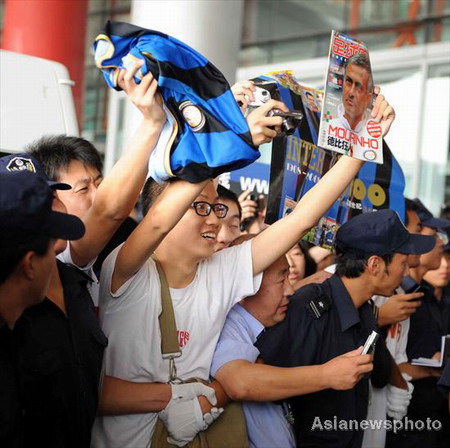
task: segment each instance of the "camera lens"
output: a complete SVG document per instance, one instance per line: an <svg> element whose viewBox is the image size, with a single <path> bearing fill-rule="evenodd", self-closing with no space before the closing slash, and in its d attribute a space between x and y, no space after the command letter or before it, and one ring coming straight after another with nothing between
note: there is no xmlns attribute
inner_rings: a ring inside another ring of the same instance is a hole
<svg viewBox="0 0 450 448"><path fill-rule="evenodd" d="M285 119L282 124L282 130L287 136L294 134L296 126L288 119Z"/></svg>

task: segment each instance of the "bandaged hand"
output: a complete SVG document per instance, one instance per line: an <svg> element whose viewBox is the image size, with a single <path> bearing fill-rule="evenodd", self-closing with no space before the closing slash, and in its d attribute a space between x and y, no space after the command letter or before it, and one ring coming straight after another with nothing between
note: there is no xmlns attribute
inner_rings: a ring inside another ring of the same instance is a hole
<svg viewBox="0 0 450 448"><path fill-rule="evenodd" d="M205 430L209 425L208 421L213 422L220 414L216 416L217 412L214 412L215 418L212 416L213 412L211 411L206 420L203 416L198 399L199 396L205 396L214 406L217 402L214 391L215 390L200 383L188 383L182 384L172 385L172 397L165 409L159 413L159 417L163 422L169 434L167 441L172 444L180 447L184 446L192 440L196 436L198 432Z"/></svg>
<svg viewBox="0 0 450 448"><path fill-rule="evenodd" d="M394 386L390 384L387 385L387 415L392 418L396 420L402 420L406 416L408 408L412 395L414 388L411 382L407 382L408 390L401 389Z"/></svg>

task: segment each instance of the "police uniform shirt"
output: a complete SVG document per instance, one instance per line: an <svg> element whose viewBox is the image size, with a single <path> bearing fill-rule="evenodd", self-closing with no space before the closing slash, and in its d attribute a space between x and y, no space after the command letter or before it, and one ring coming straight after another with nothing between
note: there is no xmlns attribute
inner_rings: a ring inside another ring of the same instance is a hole
<svg viewBox="0 0 450 448"><path fill-rule="evenodd" d="M450 359L449 359L438 382L438 384L447 396L450 392Z"/></svg>
<svg viewBox="0 0 450 448"><path fill-rule="evenodd" d="M410 327L408 335L407 354L409 362L415 358L423 357L430 358L437 352L441 350L441 337L448 333L448 324L444 321L447 315L444 311L444 304L438 302L434 294L434 288L423 279L420 285L420 291L424 293L421 299L421 304L410 317ZM438 377L426 377L412 381L414 389L408 409L407 418L412 421L426 420L428 418L441 421L444 428L450 428L450 423L447 400L443 396L437 387ZM399 446L400 441L409 446L416 442L422 446L433 444L438 437L445 433L445 431L420 431L388 434L389 446Z"/></svg>
<svg viewBox="0 0 450 448"><path fill-rule="evenodd" d="M423 357L430 358L441 349L441 337L447 334L449 330L448 325L445 321L447 315L444 311L444 306L438 302L434 294L434 288L425 281L420 282L420 291L425 294L421 299L421 304L410 317L410 327L408 335L407 354L409 361L415 358Z"/></svg>
<svg viewBox="0 0 450 448"><path fill-rule="evenodd" d="M14 365L14 358L12 346L12 333L4 320L0 316L0 447L4 447L13 448L21 446L20 441L21 430L20 423L20 411L18 397L18 390Z"/></svg>
<svg viewBox="0 0 450 448"><path fill-rule="evenodd" d="M26 310L17 323L13 333L18 354L18 368L23 404L25 446L66 447L81 448L90 446L91 429L96 415L98 403L98 387L101 373L103 353L107 340L99 326L92 301L87 288L87 277L75 268L67 266L58 261L58 267L63 287L66 314L50 300L46 299L40 304Z"/></svg>
<svg viewBox="0 0 450 448"><path fill-rule="evenodd" d="M308 285L298 290L291 300L286 319L281 323L267 330L255 344L267 364L283 367L289 367L322 364L337 356L363 345L368 336L376 327L375 319L371 306L367 303L356 309L350 296L339 277L335 275L321 285ZM301 447L361 447L363 432L349 429L343 430L343 425L349 425L351 420L361 420L366 418L368 403L368 375L351 390L339 391L329 389L315 393L296 397L289 400L295 418L294 429ZM312 311L311 304L319 310L319 317Z"/></svg>

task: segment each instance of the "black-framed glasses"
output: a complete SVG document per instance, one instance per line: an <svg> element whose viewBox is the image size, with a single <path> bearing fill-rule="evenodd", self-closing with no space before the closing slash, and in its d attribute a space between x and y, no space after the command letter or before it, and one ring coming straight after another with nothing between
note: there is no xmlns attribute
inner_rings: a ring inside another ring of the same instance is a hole
<svg viewBox="0 0 450 448"><path fill-rule="evenodd" d="M196 213L200 216L209 216L212 210L214 211L215 215L219 218L225 218L229 209L227 205L221 203L211 204L207 202L203 201L192 202L192 207L194 207Z"/></svg>

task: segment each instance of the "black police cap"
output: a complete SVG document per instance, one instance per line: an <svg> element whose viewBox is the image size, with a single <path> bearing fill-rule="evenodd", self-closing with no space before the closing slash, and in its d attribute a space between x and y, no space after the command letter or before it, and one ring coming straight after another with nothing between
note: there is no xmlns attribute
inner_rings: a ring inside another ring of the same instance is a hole
<svg viewBox="0 0 450 448"><path fill-rule="evenodd" d="M12 245L22 240L26 240L36 235L42 235L69 240L75 240L81 238L84 234L85 228L81 220L75 216L58 212L52 210L53 191L42 178L34 173L25 170L12 174L0 173L0 244L4 247Z"/></svg>
<svg viewBox="0 0 450 448"><path fill-rule="evenodd" d="M415 234L410 234L395 211L388 209L384 209L375 212L362 214L353 218L343 225L338 231L336 237L336 249L338 253L343 253L346 257L355 259L373 255L382 256L391 253L414 254L423 254L432 250L436 242L435 237Z"/></svg>
<svg viewBox="0 0 450 448"><path fill-rule="evenodd" d="M29 154L25 153L20 153L9 155L0 158L0 174L16 173L23 171L28 171L37 175L46 181L47 183L52 189L65 190L71 189L71 186L65 183L48 180L43 169L37 160Z"/></svg>
<svg viewBox="0 0 450 448"><path fill-rule="evenodd" d="M433 215L418 198L413 199L413 201L418 207L417 214L419 217L423 226L428 227L435 229L445 229L450 228L450 220L438 218L435 218Z"/></svg>

